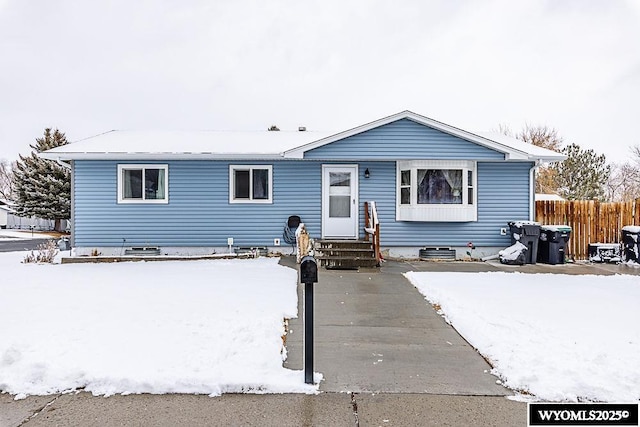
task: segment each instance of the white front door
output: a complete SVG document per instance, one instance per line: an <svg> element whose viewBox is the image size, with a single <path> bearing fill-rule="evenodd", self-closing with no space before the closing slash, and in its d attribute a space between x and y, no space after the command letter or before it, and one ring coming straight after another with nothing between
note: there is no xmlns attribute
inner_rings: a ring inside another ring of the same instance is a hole
<svg viewBox="0 0 640 427"><path fill-rule="evenodd" d="M358 235L358 165L323 165L322 170L322 238L356 239Z"/></svg>

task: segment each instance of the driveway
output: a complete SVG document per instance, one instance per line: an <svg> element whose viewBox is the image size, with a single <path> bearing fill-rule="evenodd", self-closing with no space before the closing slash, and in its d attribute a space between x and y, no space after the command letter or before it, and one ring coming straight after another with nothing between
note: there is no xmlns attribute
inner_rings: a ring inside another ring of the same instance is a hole
<svg viewBox="0 0 640 427"><path fill-rule="evenodd" d="M0 236L0 252L11 252L32 250L36 250L39 245L51 239L30 239L12 240L4 239Z"/></svg>

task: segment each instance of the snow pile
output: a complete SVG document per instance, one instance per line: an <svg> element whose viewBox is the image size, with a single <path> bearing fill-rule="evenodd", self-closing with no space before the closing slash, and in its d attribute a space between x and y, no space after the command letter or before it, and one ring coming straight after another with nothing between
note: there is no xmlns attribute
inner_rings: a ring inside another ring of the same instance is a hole
<svg viewBox="0 0 640 427"><path fill-rule="evenodd" d="M297 392L316 393L318 388L304 384L304 373L283 368L283 319L297 317L297 271L276 264L278 259L197 261L179 262L144 262L111 264L39 265L19 264L25 253L0 254L0 269L3 273L0 293L0 390L18 395L49 394L82 388L97 395L109 395L117 393L193 393L215 395L228 392L270 393Z"/></svg>
<svg viewBox="0 0 640 427"><path fill-rule="evenodd" d="M513 245L506 248L502 250L498 253L501 263L505 264L520 265L524 264L525 260L525 254L528 250L527 246L526 246L519 241L516 241Z"/></svg>
<svg viewBox="0 0 640 427"><path fill-rule="evenodd" d="M517 228L522 228L525 226L540 226L540 223L535 221L523 220L517 220L519 221L514 221L509 223L509 225L512 225Z"/></svg>
<svg viewBox="0 0 640 427"><path fill-rule="evenodd" d="M625 231L632 234L636 234L636 235L640 233L640 226L633 226L630 225L622 227L622 231ZM636 238L637 240L637 236L635 236Z"/></svg>
<svg viewBox="0 0 640 427"><path fill-rule="evenodd" d="M430 302L440 305L447 320L494 365L493 373L501 378L506 386L532 394L539 399L553 401L583 401L637 402L640 398L640 289L636 276L579 276L540 274L502 273L422 273L410 272L405 275Z"/></svg>

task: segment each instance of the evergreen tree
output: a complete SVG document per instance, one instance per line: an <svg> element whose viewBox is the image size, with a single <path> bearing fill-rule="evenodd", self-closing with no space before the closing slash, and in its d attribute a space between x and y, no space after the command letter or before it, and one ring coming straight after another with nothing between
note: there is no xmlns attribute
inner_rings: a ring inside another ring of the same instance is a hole
<svg viewBox="0 0 640 427"><path fill-rule="evenodd" d="M70 190L71 186L70 171L54 161L41 158L36 154L68 143L64 133L48 128L44 132L44 137L36 139L36 145L31 145L32 151L28 157L20 155L13 171L13 179L15 195L15 211L20 216L33 216L41 218L55 220L55 229L60 231L60 219L70 219Z"/></svg>
<svg viewBox="0 0 640 427"><path fill-rule="evenodd" d="M606 159L604 154L598 155L591 149L587 150L583 150L576 144L571 144L562 149L563 154L567 155L567 159L553 167L557 174L560 195L570 200L587 200L594 199L605 200L605 186L609 178L611 171L610 166L606 164Z"/></svg>

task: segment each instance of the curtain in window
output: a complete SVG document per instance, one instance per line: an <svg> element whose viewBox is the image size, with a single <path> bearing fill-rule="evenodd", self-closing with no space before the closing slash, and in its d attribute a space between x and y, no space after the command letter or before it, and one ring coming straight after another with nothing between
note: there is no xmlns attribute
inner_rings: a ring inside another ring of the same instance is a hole
<svg viewBox="0 0 640 427"><path fill-rule="evenodd" d="M268 199L268 184L268 169L253 169L253 199Z"/></svg>
<svg viewBox="0 0 640 427"><path fill-rule="evenodd" d="M142 199L142 169L123 169L124 195L124 199Z"/></svg>
<svg viewBox="0 0 640 427"><path fill-rule="evenodd" d="M462 204L462 170L441 170L444 177L447 182L450 195L444 203Z"/></svg>
<svg viewBox="0 0 640 427"><path fill-rule="evenodd" d="M158 177L156 195L156 199L165 199L165 170L163 169L159 169L158 172Z"/></svg>
<svg viewBox="0 0 640 427"><path fill-rule="evenodd" d="M462 204L462 170L454 170L432 169L433 170L417 169L418 184L417 195L419 204Z"/></svg>
<svg viewBox="0 0 640 427"><path fill-rule="evenodd" d="M418 189L417 190L417 201L419 204L436 203L438 202L433 201L435 192L433 189L434 184L427 174L428 170L422 169L418 169L417 172Z"/></svg>

